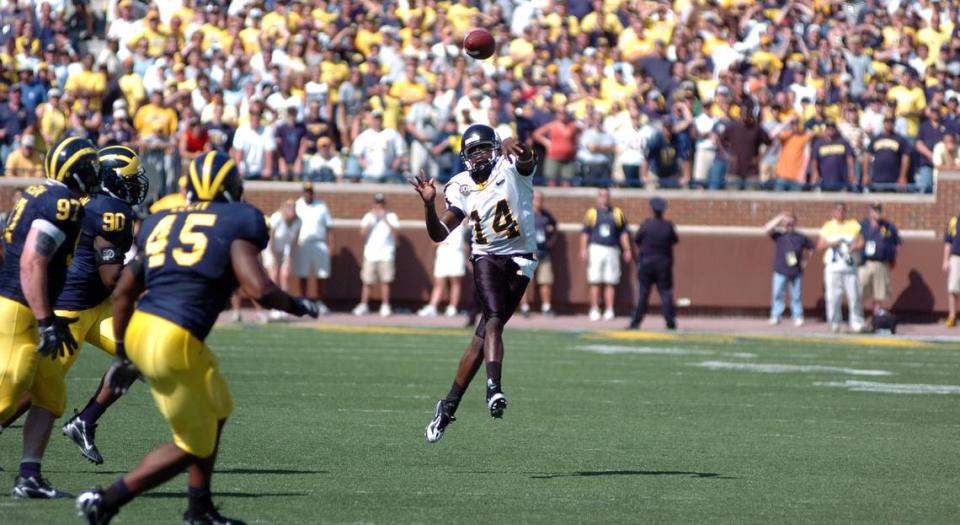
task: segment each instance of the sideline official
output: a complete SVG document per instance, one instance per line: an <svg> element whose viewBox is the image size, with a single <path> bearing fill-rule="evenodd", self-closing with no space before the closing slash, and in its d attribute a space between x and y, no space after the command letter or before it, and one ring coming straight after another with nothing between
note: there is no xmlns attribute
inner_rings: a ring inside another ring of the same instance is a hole
<svg viewBox="0 0 960 525"><path fill-rule="evenodd" d="M673 296L673 247L679 240L673 223L664 219L667 203L657 196L649 202L654 216L646 220L640 227L635 238L639 254L637 259L638 279L638 292L637 303L629 327L631 329L638 329L645 315L651 287L655 284L659 293L662 313L666 322L666 327L671 330L677 329Z"/></svg>

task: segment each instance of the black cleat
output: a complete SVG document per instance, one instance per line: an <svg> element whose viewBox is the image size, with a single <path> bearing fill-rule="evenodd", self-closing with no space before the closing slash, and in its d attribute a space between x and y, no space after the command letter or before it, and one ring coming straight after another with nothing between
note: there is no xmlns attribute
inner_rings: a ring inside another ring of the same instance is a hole
<svg viewBox="0 0 960 525"><path fill-rule="evenodd" d="M79 418L77 413L62 426L62 433L72 440L77 446L84 457L96 465L100 465L104 461L94 442L95 438L96 424L89 424Z"/></svg>
<svg viewBox="0 0 960 525"><path fill-rule="evenodd" d="M434 443L440 440L443 436L446 427L457 419L452 415L448 403L444 400L439 400L436 406L435 416L425 429L425 438L428 443Z"/></svg>
<svg viewBox="0 0 960 525"><path fill-rule="evenodd" d="M15 480L15 483L11 492L11 496L15 498L46 499L53 499L70 497L70 494L58 490L52 487L47 480L41 477L32 477L25 478L18 475Z"/></svg>
<svg viewBox="0 0 960 525"><path fill-rule="evenodd" d="M100 489L82 492L76 499L76 508L80 517L86 519L88 525L108 525L110 521L117 513L116 511L109 511L104 508L103 498L103 494Z"/></svg>
<svg viewBox="0 0 960 525"><path fill-rule="evenodd" d="M217 509L210 509L201 513L188 510L183 514L183 525L246 525L243 521L224 517L218 513Z"/></svg>
<svg viewBox="0 0 960 525"><path fill-rule="evenodd" d="M502 392L496 392L487 399L487 405L491 416L495 418L502 418L504 410L507 408L507 400L505 396Z"/></svg>

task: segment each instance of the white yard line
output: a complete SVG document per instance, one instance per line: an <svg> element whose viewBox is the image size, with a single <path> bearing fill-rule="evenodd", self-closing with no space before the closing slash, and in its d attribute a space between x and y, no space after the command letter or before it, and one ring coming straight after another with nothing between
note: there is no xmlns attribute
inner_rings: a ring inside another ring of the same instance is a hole
<svg viewBox="0 0 960 525"><path fill-rule="evenodd" d="M691 365L714 370L737 370L764 373L838 373L852 375L875 376L885 376L892 375L890 371L882 370L860 369L814 365L798 365L767 363L741 363L718 361L705 361Z"/></svg>

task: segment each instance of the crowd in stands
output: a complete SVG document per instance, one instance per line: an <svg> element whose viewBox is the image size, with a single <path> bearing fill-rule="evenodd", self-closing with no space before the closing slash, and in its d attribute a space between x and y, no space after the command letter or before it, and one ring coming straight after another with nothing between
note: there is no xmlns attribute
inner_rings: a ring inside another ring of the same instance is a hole
<svg viewBox="0 0 960 525"><path fill-rule="evenodd" d="M442 181L461 169L458 135L471 123L488 123L500 133L535 145L542 158L537 183L663 187L934 191L938 169L957 166L956 133L960 132L960 4L941 0L677 0L671 3L622 0L167 0L148 2L125 0L0 0L0 168L9 176L36 176L47 146L64 135L83 135L102 145L120 143L138 146L154 186L151 198L174 190L181 166L201 152L217 148L234 155L246 179L393 181L423 170ZM497 54L483 62L466 57L459 46L465 32L473 27L489 28L498 44Z"/></svg>

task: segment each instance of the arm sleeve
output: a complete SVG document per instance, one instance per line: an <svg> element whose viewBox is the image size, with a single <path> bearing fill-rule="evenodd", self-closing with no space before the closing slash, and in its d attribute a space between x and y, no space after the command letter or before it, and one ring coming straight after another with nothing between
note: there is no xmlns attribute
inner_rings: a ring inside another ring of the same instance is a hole
<svg viewBox="0 0 960 525"><path fill-rule="evenodd" d="M400 225L398 217L396 213L391 212L386 215L386 220L393 228L399 229Z"/></svg>
<svg viewBox="0 0 960 525"><path fill-rule="evenodd" d="M252 242L261 250L265 249L269 242L270 235L267 220L259 210L252 206L244 204L242 220L237 221L239 230L236 238L246 240Z"/></svg>
<svg viewBox="0 0 960 525"><path fill-rule="evenodd" d="M586 212L583 225L582 232L585 233L591 233L595 224L596 218L596 213L595 209L591 209Z"/></svg>
<svg viewBox="0 0 960 525"><path fill-rule="evenodd" d="M374 221L373 216L371 213L368 212L362 217L361 222L361 228L370 226L373 222Z"/></svg>
<svg viewBox="0 0 960 525"><path fill-rule="evenodd" d="M461 185L451 182L446 185L443 190L444 199L447 207L450 210L461 220L466 217L466 200L460 191L460 186Z"/></svg>

